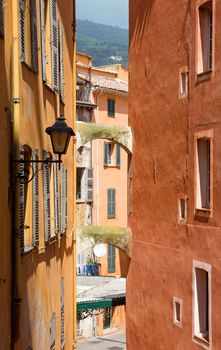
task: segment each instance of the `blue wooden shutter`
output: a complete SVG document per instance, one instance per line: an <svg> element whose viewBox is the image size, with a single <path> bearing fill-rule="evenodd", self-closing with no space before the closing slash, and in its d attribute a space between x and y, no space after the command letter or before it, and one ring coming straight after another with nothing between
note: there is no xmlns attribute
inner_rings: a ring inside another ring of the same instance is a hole
<svg viewBox="0 0 221 350"><path fill-rule="evenodd" d="M39 243L39 178L38 167L38 163L33 163L33 172L35 175L32 181L32 200L33 220L33 246L37 246ZM36 150L34 150L32 154L32 158L37 161L38 159L38 151Z"/></svg>
<svg viewBox="0 0 221 350"><path fill-rule="evenodd" d="M19 4L20 16L20 48L21 60L24 61L25 61L25 0L20 0Z"/></svg>
<svg viewBox="0 0 221 350"><path fill-rule="evenodd" d="M63 41L63 28L62 23L63 22L59 21L59 57L60 65L59 63L60 73L60 93L62 100L63 102L64 100L64 65L64 56L63 52L64 48Z"/></svg>
<svg viewBox="0 0 221 350"><path fill-rule="evenodd" d="M93 170L92 168L88 168L87 171L87 199L88 201L92 201L93 199Z"/></svg>
<svg viewBox="0 0 221 350"><path fill-rule="evenodd" d="M117 143L116 145L116 166L120 167L121 161L120 147Z"/></svg>
<svg viewBox="0 0 221 350"><path fill-rule="evenodd" d="M55 162L53 165L53 170L54 188L54 217L55 233L58 234L59 232L59 193L58 176L58 166ZM54 161L55 160L58 158L54 157Z"/></svg>
<svg viewBox="0 0 221 350"><path fill-rule="evenodd" d="M47 78L46 75L46 26L45 9L45 0L40 0L41 21L41 50L42 68L42 76L44 82L45 80L45 83Z"/></svg>
<svg viewBox="0 0 221 350"><path fill-rule="evenodd" d="M52 87L55 91L59 91L59 70L58 43L58 33L57 12L57 1L55 0L51 0L50 2L50 6L51 26L51 54L52 74Z"/></svg>
<svg viewBox="0 0 221 350"><path fill-rule="evenodd" d="M51 210L50 209L50 167L48 164L44 164L43 167L43 179L44 199L44 232L45 240L46 242L50 240L51 235L50 214ZM47 152L44 152L44 159L50 158L49 157Z"/></svg>
<svg viewBox="0 0 221 350"><path fill-rule="evenodd" d="M32 68L34 71L34 72L38 73L38 44L37 25L37 21L36 4L36 0L30 0L30 11L31 17L30 15L31 25L31 54Z"/></svg>
<svg viewBox="0 0 221 350"><path fill-rule="evenodd" d="M56 330L56 318L55 313L53 313L50 321L50 350L55 350L55 338L56 332L55 334Z"/></svg>
<svg viewBox="0 0 221 350"><path fill-rule="evenodd" d="M21 255L24 251L24 224L25 206L25 193L24 183L20 182L19 183L19 227L20 245L20 249ZM21 163L19 166L20 167L19 169L20 177L23 178L24 178L24 164ZM20 160L24 160L24 151L22 146L20 149Z"/></svg>
<svg viewBox="0 0 221 350"><path fill-rule="evenodd" d="M116 260L115 247L109 244L108 245L108 272L111 273L115 272L116 270Z"/></svg>
<svg viewBox="0 0 221 350"><path fill-rule="evenodd" d="M65 327L64 329L65 325L64 308L64 279L62 276L61 283L61 330L60 328L61 336L61 349L63 349L65 344Z"/></svg>
<svg viewBox="0 0 221 350"><path fill-rule="evenodd" d="M4 35L4 11L3 4L3 0L0 0L0 37L3 37Z"/></svg>
<svg viewBox="0 0 221 350"><path fill-rule="evenodd" d="M108 142L104 141L104 165L107 166L108 166Z"/></svg>

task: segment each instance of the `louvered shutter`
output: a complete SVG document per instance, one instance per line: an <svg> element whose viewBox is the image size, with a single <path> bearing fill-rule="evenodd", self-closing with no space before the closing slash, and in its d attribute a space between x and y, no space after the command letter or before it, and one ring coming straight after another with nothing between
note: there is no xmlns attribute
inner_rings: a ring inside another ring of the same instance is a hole
<svg viewBox="0 0 221 350"><path fill-rule="evenodd" d="M63 349L65 342L65 336L64 321L65 321L64 314L64 279L62 276L61 283L61 331L60 329L61 335L61 349Z"/></svg>
<svg viewBox="0 0 221 350"><path fill-rule="evenodd" d="M44 164L43 167L43 178L44 198L44 232L45 240L46 242L50 240L51 234L50 215L51 210L50 209L50 166L46 164ZM44 152L44 159L46 159L49 157L48 156L47 152Z"/></svg>
<svg viewBox="0 0 221 350"><path fill-rule="evenodd" d="M64 224L65 224L64 228L67 229L68 217L68 195L67 178L67 170L65 167L64 172L64 195L65 193L64 200L64 212L65 216L64 217Z"/></svg>
<svg viewBox="0 0 221 350"><path fill-rule="evenodd" d="M3 4L3 0L0 0L0 37L3 37L4 35L4 13Z"/></svg>
<svg viewBox="0 0 221 350"><path fill-rule="evenodd" d="M107 166L108 164L108 142L104 141L104 165Z"/></svg>
<svg viewBox="0 0 221 350"><path fill-rule="evenodd" d="M53 313L50 321L50 350L55 350L55 339L56 323L56 318L55 313Z"/></svg>
<svg viewBox="0 0 221 350"><path fill-rule="evenodd" d="M35 175L32 181L32 187L33 215L33 246L38 246L39 242L39 182L38 163L33 163L33 172ZM38 160L38 151L36 150L34 150L32 154L33 160L36 161Z"/></svg>
<svg viewBox="0 0 221 350"><path fill-rule="evenodd" d="M88 201L92 201L93 199L93 170L92 168L88 168L87 171L87 197Z"/></svg>
<svg viewBox="0 0 221 350"><path fill-rule="evenodd" d="M117 143L116 145L116 166L120 167L121 161L120 155L121 157L120 152L120 147Z"/></svg>
<svg viewBox="0 0 221 350"><path fill-rule="evenodd" d="M51 26L51 54L52 74L52 88L57 91L59 91L59 63L58 58L59 60L58 53L58 34L57 13L57 1L55 0L51 0L50 2L50 6Z"/></svg>
<svg viewBox="0 0 221 350"><path fill-rule="evenodd" d="M54 212L55 216L54 217L55 233L58 234L59 232L59 193L58 176L58 166L55 162L53 165L53 169L54 175L53 177L54 181ZM56 157L54 157L54 160L56 160Z"/></svg>
<svg viewBox="0 0 221 350"><path fill-rule="evenodd" d="M24 61L25 61L25 0L20 0L19 4L20 6L20 48L21 60Z"/></svg>
<svg viewBox="0 0 221 350"><path fill-rule="evenodd" d="M68 212L67 203L67 169L65 169L62 165L61 170L61 174L60 193L60 206L61 220L60 218L61 226L61 233L62 235L65 231L67 227L67 216Z"/></svg>
<svg viewBox="0 0 221 350"><path fill-rule="evenodd" d="M108 202L107 204L108 210L107 212L108 218L115 218L116 214L116 210L115 195L115 189L108 189Z"/></svg>
<svg viewBox="0 0 221 350"><path fill-rule="evenodd" d="M63 101L64 101L64 59L63 48L64 50L63 43L63 28L62 23L63 22L59 21L59 58L60 62L59 66L60 70L60 94Z"/></svg>
<svg viewBox="0 0 221 350"><path fill-rule="evenodd" d="M24 190L25 192L24 183L21 182L23 181L19 182L19 227L20 245L20 253L22 254L24 251L24 218L25 212L24 207L25 199L25 195ZM24 178L24 164L20 163L19 166L19 171L21 179ZM20 160L24 160L24 152L22 147L20 150Z"/></svg>
<svg viewBox="0 0 221 350"><path fill-rule="evenodd" d="M34 72L38 73L38 45L37 26L37 21L36 4L36 0L30 0L30 9L31 19L30 17L31 23L31 52L32 64L32 68L34 71Z"/></svg>
<svg viewBox="0 0 221 350"><path fill-rule="evenodd" d="M46 28L45 10L45 0L40 0L41 21L41 49L42 67L42 75L43 81L45 81L47 80L46 73Z"/></svg>
<svg viewBox="0 0 221 350"><path fill-rule="evenodd" d="M108 245L108 272L111 273L115 272L116 270L116 262L115 251L115 247L109 244Z"/></svg>

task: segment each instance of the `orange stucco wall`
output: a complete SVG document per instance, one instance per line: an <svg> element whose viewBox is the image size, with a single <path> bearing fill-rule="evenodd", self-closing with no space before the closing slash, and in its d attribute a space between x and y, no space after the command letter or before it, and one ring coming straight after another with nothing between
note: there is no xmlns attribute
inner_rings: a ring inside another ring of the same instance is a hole
<svg viewBox="0 0 221 350"><path fill-rule="evenodd" d="M131 189L132 197L132 211L129 224L132 230L132 257L127 282L127 349L175 350L179 349L198 350L204 347L216 350L221 349L220 326L220 315L216 312L221 308L220 291L220 279L221 275L220 258L221 233L220 228L221 217L220 154L221 139L220 120L221 101L220 90L221 48L219 38L221 31L221 3L213 0L213 71L198 77L197 72L196 28L197 20L197 2L181 1L174 1L172 6L170 0L154 1L130 0L130 65L131 69L130 84L129 120L134 136L132 183ZM193 337L193 260L209 264L211 268L210 333L210 344L202 341L200 346ZM211 153L211 211L196 211L196 134L213 129L212 139L213 147ZM186 67L189 73L188 95L184 98L179 98L179 72L182 67ZM182 299L182 327L177 327L173 322L173 296ZM180 223L178 219L178 199L185 197L187 201L187 216L185 222Z"/></svg>

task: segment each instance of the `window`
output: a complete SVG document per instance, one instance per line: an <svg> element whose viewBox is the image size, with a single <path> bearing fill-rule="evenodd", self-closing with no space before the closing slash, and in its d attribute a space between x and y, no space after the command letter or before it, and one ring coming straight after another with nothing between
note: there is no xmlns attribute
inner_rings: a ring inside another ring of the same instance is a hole
<svg viewBox="0 0 221 350"><path fill-rule="evenodd" d="M116 202L115 204L116 196L116 190L114 189L108 189L107 192L108 196L108 200L107 207L108 207L107 214L108 219L112 219L116 217Z"/></svg>
<svg viewBox="0 0 221 350"><path fill-rule="evenodd" d="M210 162L211 162L210 158L211 150L211 140L207 138L198 138L197 141L197 146L196 173L196 205L197 209L210 209L210 202L211 180L211 173L210 169L211 167Z"/></svg>
<svg viewBox="0 0 221 350"><path fill-rule="evenodd" d="M176 325L181 327L182 325L182 300L178 298L174 297L173 300L173 323Z"/></svg>
<svg viewBox="0 0 221 350"><path fill-rule="evenodd" d="M103 329L106 329L111 327L111 320L112 314L112 310L109 306L109 308L105 308L103 315Z"/></svg>
<svg viewBox="0 0 221 350"><path fill-rule="evenodd" d="M121 158L120 147L117 143L116 145L113 143L104 141L104 166L113 166L120 167L121 162Z"/></svg>
<svg viewBox="0 0 221 350"><path fill-rule="evenodd" d="M210 292L211 294L210 285L211 267L210 265L194 261L193 265L194 281L193 305L194 329L194 338L197 342L197 339L204 340L207 345L210 340L210 325L211 321L210 310L211 309L210 302Z"/></svg>
<svg viewBox="0 0 221 350"><path fill-rule="evenodd" d="M115 100L113 99L108 99L108 116L111 117L115 117Z"/></svg>
<svg viewBox="0 0 221 350"><path fill-rule="evenodd" d="M77 200L82 200L83 198L83 184L84 174L85 168L77 168Z"/></svg>
<svg viewBox="0 0 221 350"><path fill-rule="evenodd" d="M44 201L44 233L45 241L47 242L50 240L51 236L51 203L50 192L51 170L49 165L47 164L43 164L43 181ZM44 150L43 155L44 160L50 158L50 154L45 151Z"/></svg>
<svg viewBox="0 0 221 350"><path fill-rule="evenodd" d="M115 247L112 245L108 244L108 273L112 273L116 271L116 260Z"/></svg>
<svg viewBox="0 0 221 350"><path fill-rule="evenodd" d="M30 66L34 72L38 73L38 48L37 25L37 19L36 4L36 0L20 0L20 43L21 57L22 61Z"/></svg>
<svg viewBox="0 0 221 350"><path fill-rule="evenodd" d="M186 97L188 93L188 72L185 70L184 70L180 72L179 87L179 94L180 98Z"/></svg>
<svg viewBox="0 0 221 350"><path fill-rule="evenodd" d="M182 199L179 199L179 221L181 222L185 221L186 217L186 200L184 198L180 198Z"/></svg>
<svg viewBox="0 0 221 350"><path fill-rule="evenodd" d="M4 36L4 13L3 0L0 0L0 38Z"/></svg>
<svg viewBox="0 0 221 350"><path fill-rule="evenodd" d="M64 325L65 321L64 312L64 279L62 276L61 283L61 325L60 323L61 329L60 328L61 336L61 349L63 349L65 344L65 332Z"/></svg>
<svg viewBox="0 0 221 350"><path fill-rule="evenodd" d="M201 73L206 72L212 69L213 41L213 22L212 5L212 1L207 1L199 7L198 20L198 73Z"/></svg>

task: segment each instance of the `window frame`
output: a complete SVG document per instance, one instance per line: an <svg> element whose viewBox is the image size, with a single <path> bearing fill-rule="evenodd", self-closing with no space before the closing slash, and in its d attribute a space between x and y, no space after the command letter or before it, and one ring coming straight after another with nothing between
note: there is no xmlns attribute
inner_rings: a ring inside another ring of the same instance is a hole
<svg viewBox="0 0 221 350"><path fill-rule="evenodd" d="M112 98L108 98L107 101L107 113L108 117L113 117L114 119L116 112L116 100Z"/></svg>
<svg viewBox="0 0 221 350"><path fill-rule="evenodd" d="M181 328L182 328L182 299L178 298L174 296L173 299L173 324ZM177 321L176 312L176 304L179 304L180 308L180 322L178 319Z"/></svg>
<svg viewBox="0 0 221 350"><path fill-rule="evenodd" d="M193 342L201 346L206 349L211 349L212 339L212 300L211 281L212 269L211 265L206 263L195 260L193 260L192 281L192 338ZM196 269L200 269L206 271L208 275L208 324L209 322L208 331L208 340L204 339L203 337L198 334L196 334L196 309L195 311L196 303L196 297L195 297L197 292L196 287Z"/></svg>

